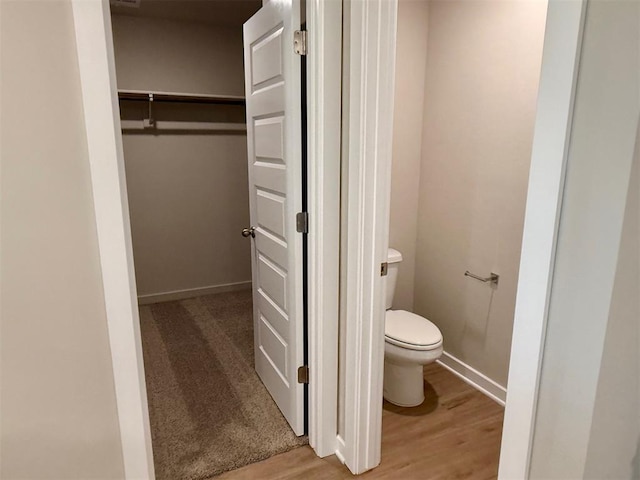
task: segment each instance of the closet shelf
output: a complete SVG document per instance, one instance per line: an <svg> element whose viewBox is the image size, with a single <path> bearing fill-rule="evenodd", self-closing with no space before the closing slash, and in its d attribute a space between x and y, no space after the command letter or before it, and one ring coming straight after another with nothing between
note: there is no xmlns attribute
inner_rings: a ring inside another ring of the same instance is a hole
<svg viewBox="0 0 640 480"><path fill-rule="evenodd" d="M121 120L121 127L123 131L160 131L164 130L183 131L202 131L225 132L247 132L246 124L242 123L227 123L205 122L160 121L156 121L152 127L145 126L142 120Z"/></svg>
<svg viewBox="0 0 640 480"><path fill-rule="evenodd" d="M245 105L245 96L239 96L221 95L199 94L181 93L171 92L149 91L127 90L118 90L118 97L122 100L144 101L148 102L152 98L154 102L204 103L211 104Z"/></svg>

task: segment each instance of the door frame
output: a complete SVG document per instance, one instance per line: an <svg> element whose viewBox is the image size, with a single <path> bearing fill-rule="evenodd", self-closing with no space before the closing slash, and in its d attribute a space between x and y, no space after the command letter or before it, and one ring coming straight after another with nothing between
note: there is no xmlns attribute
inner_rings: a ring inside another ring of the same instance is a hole
<svg viewBox="0 0 640 480"><path fill-rule="evenodd" d="M307 70L307 136L308 140L307 171L307 203L309 214L308 255L308 299L309 407L309 443L319 457L335 454L337 447L339 299L341 139L342 55L342 1L306 0L306 21L308 33Z"/></svg>
<svg viewBox="0 0 640 480"><path fill-rule="evenodd" d="M155 479L140 329L119 109L109 0L71 0L72 5L98 241L124 467L126 479ZM308 137L309 247L309 277L318 280L309 287L309 353L310 357L309 400L309 442L319 457L335 453L337 442L338 324L339 196L335 196L335 187L340 181L341 64L342 46L339 34L342 15L342 2L324 2L320 0L308 0L306 4L307 26L309 33L307 67L309 72L307 85L309 130L317 133Z"/></svg>
<svg viewBox="0 0 640 480"><path fill-rule="evenodd" d="M343 161L346 165L346 196L343 211L344 258L346 275L342 278L344 297L343 327L340 340L345 357L339 363L344 377L343 404L338 405L344 418L344 431L339 432L336 454L356 475L379 465L381 450L385 296L381 265L387 259L389 221L395 69L397 14L397 0L345 0L344 22L345 96L343 122L345 143Z"/></svg>
<svg viewBox="0 0 640 480"><path fill-rule="evenodd" d="M381 299L380 263L386 261L391 166L390 135L392 130L393 88L394 65L397 0L344 0L352 6L346 18L345 57L360 58L360 62L349 66L349 97L351 113L344 121L348 132L349 194L361 203L348 211L345 221L348 240L347 299L355 299L346 313L349 326L344 340L346 344L346 401L341 407L347 419L345 436L340 436L337 453L355 474L377 467L380 461L382 377L384 354L384 306ZM499 471L499 478L527 478L529 467L548 308L550 296L567 157L585 11L587 0L549 0L524 229L509 378ZM378 211L379 218L372 217L372 210Z"/></svg>

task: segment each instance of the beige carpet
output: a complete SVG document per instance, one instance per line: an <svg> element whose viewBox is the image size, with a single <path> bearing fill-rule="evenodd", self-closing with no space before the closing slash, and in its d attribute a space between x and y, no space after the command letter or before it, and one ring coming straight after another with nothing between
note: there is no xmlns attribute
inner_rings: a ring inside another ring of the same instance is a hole
<svg viewBox="0 0 640 480"><path fill-rule="evenodd" d="M205 479L307 444L306 438L296 438L254 370L252 310L251 291L241 291L140 307L142 335L156 475L157 479Z"/></svg>

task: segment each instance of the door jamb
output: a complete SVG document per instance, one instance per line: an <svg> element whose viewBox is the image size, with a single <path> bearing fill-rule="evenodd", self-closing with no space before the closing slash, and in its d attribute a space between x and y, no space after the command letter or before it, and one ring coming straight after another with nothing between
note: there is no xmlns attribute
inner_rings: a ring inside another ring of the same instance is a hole
<svg viewBox="0 0 640 480"><path fill-rule="evenodd" d="M154 470L141 340L119 111L109 1L72 0L75 31L99 248L124 466L126 479L153 479ZM309 136L309 172L308 177L310 222L309 243L309 274L313 281L309 293L309 337L310 360L309 433L310 444L319 456L331 455L336 451L338 318L337 279L339 255L339 208L336 204L335 186L340 180L340 141L341 37L336 37L336 25L341 26L342 3L311 0L307 2L307 21L310 38L308 46L308 101L313 108L308 109L309 130L315 129L316 134Z"/></svg>
<svg viewBox="0 0 640 480"><path fill-rule="evenodd" d="M342 55L342 1L307 0L306 17L308 32L307 75L308 201L309 220L308 249L308 332L310 381L309 390L309 443L319 457L324 457L335 453L337 446L337 435L339 287L341 113Z"/></svg>

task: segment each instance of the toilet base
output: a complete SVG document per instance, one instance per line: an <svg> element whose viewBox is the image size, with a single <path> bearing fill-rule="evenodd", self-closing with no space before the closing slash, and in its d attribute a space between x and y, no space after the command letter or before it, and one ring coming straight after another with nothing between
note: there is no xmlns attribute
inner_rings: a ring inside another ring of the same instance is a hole
<svg viewBox="0 0 640 480"><path fill-rule="evenodd" d="M408 364L394 363L385 358L384 368L383 396L389 402L402 407L414 407L422 404L425 398L424 394L423 373L423 365L419 364Z"/></svg>

